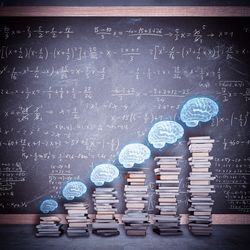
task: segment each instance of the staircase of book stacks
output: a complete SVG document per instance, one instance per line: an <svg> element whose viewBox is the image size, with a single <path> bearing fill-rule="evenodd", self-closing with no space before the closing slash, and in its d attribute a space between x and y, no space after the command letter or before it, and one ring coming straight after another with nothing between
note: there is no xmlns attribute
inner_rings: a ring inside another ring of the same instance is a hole
<svg viewBox="0 0 250 250"><path fill-rule="evenodd" d="M117 208L115 206L119 201L117 198L117 191L114 190L114 188L107 188L99 187L101 188L96 188L92 196L94 204L94 207L97 213L93 223L92 224L92 233L100 236L107 237L116 236L120 234L119 230L118 229L118 222L116 218L115 217L115 213L117 212Z"/></svg>
<svg viewBox="0 0 250 250"><path fill-rule="evenodd" d="M191 232L195 235L210 235L212 232L212 207L214 203L212 199L211 194L215 192L214 187L211 183L216 177L212 177L212 172L210 172L211 161L213 157L209 155L209 153L213 147L214 140L207 136L203 136L201 137L190 137L188 142L188 146L189 150L192 155L188 160L191 167L191 171L188 178L189 180L188 191L190 194L189 205L190 203L189 212L189 228Z"/></svg>
<svg viewBox="0 0 250 250"><path fill-rule="evenodd" d="M179 179L180 169L178 166L178 161L182 157L155 157L156 164L157 166L154 170L156 178L156 193L158 197L158 205L156 205L156 208L159 212L159 214L156 214L154 218L153 232L154 232L162 236L175 235L179 235L183 233L180 229L180 216L178 215L177 208L178 203L177 198L179 191Z"/></svg>
<svg viewBox="0 0 250 250"><path fill-rule="evenodd" d="M126 176L127 184L124 189L124 193L126 206L126 210L124 216L123 214L122 220L124 224L126 233L129 236L145 236L148 225L148 214L145 210L148 202L147 185L145 185L146 175L143 171L128 171Z"/></svg>
<svg viewBox="0 0 250 250"><path fill-rule="evenodd" d="M61 229L60 218L56 216L50 215L52 216L41 216L40 219L40 224L36 225L36 237L57 237L61 236L62 232Z"/></svg>
<svg viewBox="0 0 250 250"><path fill-rule="evenodd" d="M67 214L66 219L68 223L67 234L67 236L72 237L88 237L89 235L88 224L90 223L90 219L88 217L88 204L84 202L71 202L73 203L68 203L64 204L65 210L66 208Z"/></svg>

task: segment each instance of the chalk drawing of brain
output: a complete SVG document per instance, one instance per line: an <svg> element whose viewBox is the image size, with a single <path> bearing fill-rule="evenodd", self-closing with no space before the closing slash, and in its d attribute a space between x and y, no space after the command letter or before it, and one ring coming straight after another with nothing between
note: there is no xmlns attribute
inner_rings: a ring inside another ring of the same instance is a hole
<svg viewBox="0 0 250 250"><path fill-rule="evenodd" d="M58 205L57 201L56 201L52 199L47 199L43 201L40 206L40 211L43 213L48 213L54 211L58 206Z"/></svg>
<svg viewBox="0 0 250 250"><path fill-rule="evenodd" d="M87 189L86 185L82 182L77 180L75 180L67 183L64 187L62 193L63 197L68 200L72 200L77 197L81 197L85 192L86 194Z"/></svg>
<svg viewBox="0 0 250 250"><path fill-rule="evenodd" d="M146 146L142 144L138 143L133 143L135 144L129 144L124 147L121 151L119 155L119 162L126 168L131 168L135 165L133 164L139 164L143 163L146 159L149 159L151 154L150 149Z"/></svg>
<svg viewBox="0 0 250 250"><path fill-rule="evenodd" d="M197 126L199 122L208 122L213 117L217 115L219 110L217 103L210 99L211 98L202 97L198 97L190 100L185 103L181 111L180 116L181 120L189 127L195 127Z"/></svg>
<svg viewBox="0 0 250 250"><path fill-rule="evenodd" d="M178 123L174 121L161 121L157 123L150 129L148 136L148 140L154 147L155 148L162 148L164 147L166 143L171 144L175 143L178 139L182 137L184 133L184 130L182 126Z"/></svg>
<svg viewBox="0 0 250 250"><path fill-rule="evenodd" d="M101 186L104 185L105 182L111 182L116 178L119 176L119 171L117 167L111 164L99 164L101 165L97 165L93 170L90 177L91 181L97 186Z"/></svg>

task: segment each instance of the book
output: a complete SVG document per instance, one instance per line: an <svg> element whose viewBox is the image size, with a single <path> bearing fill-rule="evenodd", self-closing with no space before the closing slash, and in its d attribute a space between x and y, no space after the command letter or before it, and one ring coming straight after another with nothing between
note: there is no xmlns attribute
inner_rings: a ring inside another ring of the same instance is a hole
<svg viewBox="0 0 250 250"><path fill-rule="evenodd" d="M189 138L188 145L189 150L192 155L188 158L189 164L191 167L191 171L188 178L189 183L188 188L188 192L190 195L190 199L188 200L190 205L188 209L189 213L188 220L189 218L189 223L188 223L190 231L195 235L210 235L212 231L212 206L215 204L210 195L215 192L214 186L211 182L216 178L212 176L212 173L210 169L213 158L210 154L212 150L215 140L210 138L209 136L204 136L202 137L195 137Z"/></svg>
<svg viewBox="0 0 250 250"><path fill-rule="evenodd" d="M116 211L117 213L117 209L115 206L120 202L117 198L117 191L114 190L114 188L109 188L99 187L101 188L96 188L92 195L92 198L94 202L94 208L97 213L93 221L92 226L92 233L98 235L98 236L107 237L116 236L120 234L119 230L118 229L118 222L115 216Z"/></svg>
<svg viewBox="0 0 250 250"><path fill-rule="evenodd" d="M89 235L88 224L90 224L90 220L88 216L88 203L84 202L71 202L69 203L65 203L64 206L67 212L66 220L68 224L68 227L66 231L68 237L88 237Z"/></svg>
<svg viewBox="0 0 250 250"><path fill-rule="evenodd" d="M60 221L61 221L59 217L55 216L40 216L40 223L35 227L36 229L36 237L58 237L62 234Z"/></svg>
<svg viewBox="0 0 250 250"><path fill-rule="evenodd" d="M154 223L153 232L154 232L162 236L174 235L178 235L182 233L179 226L180 217L178 216L177 211L178 200L176 198L179 193L179 181L180 167L178 166L178 162L182 157L155 157L157 169L156 167L154 170L156 178L156 193L158 196L158 203L155 207L160 212L154 216Z"/></svg>
<svg viewBox="0 0 250 250"><path fill-rule="evenodd" d="M148 196L147 192L149 187L145 184L146 178L146 174L142 171L128 171L126 177L127 185L124 186L125 205L126 209L125 213L122 217L122 220L125 225L125 230L127 235L131 236L140 235L146 235L146 231L148 223L148 214L144 211L146 207L148 202L147 200Z"/></svg>

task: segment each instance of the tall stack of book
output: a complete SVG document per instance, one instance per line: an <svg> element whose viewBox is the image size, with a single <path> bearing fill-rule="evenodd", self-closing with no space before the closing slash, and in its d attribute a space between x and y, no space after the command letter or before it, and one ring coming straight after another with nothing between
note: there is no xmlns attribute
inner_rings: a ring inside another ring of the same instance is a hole
<svg viewBox="0 0 250 250"><path fill-rule="evenodd" d="M123 215L122 220L125 226L125 230L127 235L132 236L145 236L148 224L148 214L145 210L148 202L147 185L145 185L146 175L143 171L127 171L127 185L125 185L124 192L125 197L126 207L125 215Z"/></svg>
<svg viewBox="0 0 250 250"><path fill-rule="evenodd" d="M94 205L95 209L97 212L94 222L92 224L92 233L96 234L97 235L107 237L119 235L118 224L118 222L115 217L115 213L117 212L117 208L115 206L119 201L117 198L117 191L114 190L114 188L105 188L99 187L101 188L96 188L92 196L93 197Z"/></svg>
<svg viewBox="0 0 250 250"><path fill-rule="evenodd" d="M190 205L189 210L189 228L191 232L195 235L210 235L212 232L212 207L214 203L212 199L211 194L215 192L214 187L211 183L216 177L212 177L212 172L210 171L211 161L213 157L209 155L209 153L213 147L214 140L209 137L211 136L202 136L200 137L190 137L188 143L189 149L192 155L188 160L191 167L190 177L189 175L188 180L189 178L188 192L190 193L190 197L189 201Z"/></svg>
<svg viewBox="0 0 250 250"><path fill-rule="evenodd" d="M62 233L60 228L61 228L60 222L60 218L56 216L41 216L40 219L40 224L36 225L36 231L37 229L36 237L59 237Z"/></svg>
<svg viewBox="0 0 250 250"><path fill-rule="evenodd" d="M68 203L64 204L65 209L66 209L68 214L66 217L67 223L68 221L67 235L70 237L85 237L89 236L88 225L90 221L88 217L88 204L84 202L70 202L72 203Z"/></svg>
<svg viewBox="0 0 250 250"><path fill-rule="evenodd" d="M159 210L159 214L155 216L155 220L153 228L153 231L158 234L163 236L174 235L179 235L183 232L180 229L180 216L178 215L177 208L178 203L177 198L179 191L179 179L180 169L178 166L178 160L183 157L174 156L172 157L155 157L156 165L158 166L154 170L156 177L156 193L158 197L158 205L155 206Z"/></svg>

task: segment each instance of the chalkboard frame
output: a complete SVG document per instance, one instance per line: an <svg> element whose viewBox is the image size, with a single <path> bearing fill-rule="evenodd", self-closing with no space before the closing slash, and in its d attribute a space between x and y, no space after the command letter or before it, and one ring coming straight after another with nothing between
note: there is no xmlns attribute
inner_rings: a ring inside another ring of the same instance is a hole
<svg viewBox="0 0 250 250"><path fill-rule="evenodd" d="M134 6L109 6L87 7L75 6L71 7L61 6L29 6L21 7L12 6L8 7L0 7L0 16L4 17L5 16L11 17L18 16L28 17L29 16L46 17L50 16L51 17L92 17L90 16L99 17L129 17L133 16L148 17L175 17L179 16L202 17L237 17L250 16L250 6L142 6L138 7Z"/></svg>
<svg viewBox="0 0 250 250"><path fill-rule="evenodd" d="M250 16L250 6L139 6L112 6L106 7L102 6L94 7L84 7L48 6L32 6L18 7L0 7L0 17L75 17L129 17L133 16L148 17L239 17ZM0 214L0 224L36 224L38 219L39 214ZM250 224L250 214L213 214L213 224ZM182 214L181 224L187 224L187 214ZM65 223L65 214L58 214L58 216L62 218L63 223Z"/></svg>

